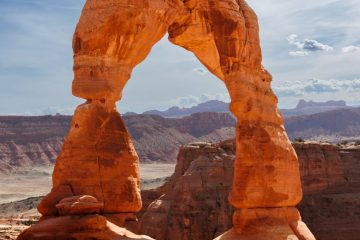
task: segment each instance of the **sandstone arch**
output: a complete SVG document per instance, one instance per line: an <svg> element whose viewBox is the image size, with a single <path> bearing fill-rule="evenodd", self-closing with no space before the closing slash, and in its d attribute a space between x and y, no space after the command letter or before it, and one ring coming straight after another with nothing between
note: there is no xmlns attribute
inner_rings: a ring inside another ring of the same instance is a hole
<svg viewBox="0 0 360 240"><path fill-rule="evenodd" d="M309 231L302 224L298 212L294 207L302 198L298 161L295 153L284 130L282 118L277 108L277 99L271 89L271 75L263 68L256 15L244 0L88 0L84 8L74 36L73 44L74 52L74 69L73 94L88 101L78 107L73 118L72 126L66 140L61 154L57 160L53 176L53 190L39 205L38 209L44 216L53 216L57 214L56 203L63 198L74 195L92 195L104 204L101 213L107 216L117 219L120 225L131 214L140 209L138 158L120 115L115 108L115 102L121 99L122 90L128 81L135 66L145 59L154 44L168 32L170 41L194 53L197 57L210 71L225 83L231 98L231 111L236 117L238 121L236 128L236 145L237 149L233 187L229 199L232 205L239 209L234 216L235 234L240 240L242 235L250 236L255 232L266 232L266 238L253 239L285 239L291 235L295 239L311 239ZM221 239L234 239L233 231L224 235Z"/></svg>

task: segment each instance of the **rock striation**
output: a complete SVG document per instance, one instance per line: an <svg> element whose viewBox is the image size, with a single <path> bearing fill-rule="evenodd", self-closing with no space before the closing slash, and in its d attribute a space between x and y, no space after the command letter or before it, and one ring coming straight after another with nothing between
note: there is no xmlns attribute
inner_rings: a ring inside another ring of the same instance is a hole
<svg viewBox="0 0 360 240"><path fill-rule="evenodd" d="M203 240L208 239L212 239L226 231L233 226L231 217L235 209L228 202L228 195L230 191L233 176L234 164L234 141L230 140L219 144L199 143L188 144L180 148L177 165L174 174L164 186L154 190L146 190L142 192L144 203L144 210L139 216L141 220L140 232L159 240L176 239L190 240L195 239Z"/></svg>
<svg viewBox="0 0 360 240"><path fill-rule="evenodd" d="M39 117L3 116L0 119L0 173L11 173L19 169L37 166L49 166L53 164L59 152L60 152L63 141L70 124L70 117L66 116L43 116Z"/></svg>
<svg viewBox="0 0 360 240"><path fill-rule="evenodd" d="M144 204L143 209L138 215L141 225L141 232L159 240L178 239L193 239L210 240L219 236L225 229L229 229L232 225L232 220L246 219L246 222L240 221L235 222L237 228L242 229L249 227L245 232L249 231L257 234L258 239L268 239L263 237L265 233L275 231L279 234L285 234L295 240L294 231L306 233L304 237L298 239L308 239L313 236L305 229L305 225L299 221L300 217L298 211L294 208L279 208L240 212L230 205L226 199L231 187L232 175L234 170L235 148L233 139L216 144L202 143L194 143L183 146L179 153L175 173L164 186L156 189L141 191ZM294 143L294 147L299 157L304 194L304 198L299 207L303 219L308 225L318 240L354 240L358 238L360 231L358 227L360 223L358 212L360 211L359 197L360 193L360 147L351 147L314 143ZM270 214L270 220L265 222L267 227L263 227L257 218L268 219ZM231 230L229 239L236 236L236 232ZM293 219L290 225L283 219Z"/></svg>
<svg viewBox="0 0 360 240"><path fill-rule="evenodd" d="M302 193L298 160L285 131L282 118L277 107L277 98L271 89L271 75L263 68L259 37L259 29L256 15L244 0L191 0L187 1L171 0L125 0L121 1L107 0L101 1L87 0L73 38L74 60L74 79L72 87L72 94L87 101L77 108L73 118L70 130L55 166L53 177L53 189L39 205L39 212L52 219L43 221L28 230L28 233L44 228L46 221L62 221L64 217L57 217L53 209L62 198L71 197L61 190L68 188L74 196L89 195L94 197L104 204L101 213L115 216L138 212L141 208L139 181L138 158L120 115L115 108L115 102L121 99L122 92L135 66L145 59L154 44L168 32L170 41L190 51L215 75L225 83L231 99L230 110L237 119L236 132L236 151L233 181L228 201L236 208L233 221L234 228L220 237L222 239L308 239L314 239L294 207L301 201ZM88 220L100 222L105 226L105 218L100 216ZM60 229L67 232L73 229Z"/></svg>
<svg viewBox="0 0 360 240"><path fill-rule="evenodd" d="M324 190L336 184L338 185L346 182L344 174L344 160L342 159L341 152L338 146L333 145L329 144L309 143L306 144L302 143L293 143L295 148L300 162L300 169L303 189L305 195L322 192Z"/></svg>
<svg viewBox="0 0 360 240"><path fill-rule="evenodd" d="M294 146L298 150L300 162L305 161L302 169L307 170L303 172L303 183L305 196L299 207L305 222L309 225L309 227L319 240L335 240L339 239L346 240L355 240L359 238L360 234L360 172L360 146L344 146L338 147L325 144L320 146L315 144L298 144ZM315 154L313 160L311 154Z"/></svg>

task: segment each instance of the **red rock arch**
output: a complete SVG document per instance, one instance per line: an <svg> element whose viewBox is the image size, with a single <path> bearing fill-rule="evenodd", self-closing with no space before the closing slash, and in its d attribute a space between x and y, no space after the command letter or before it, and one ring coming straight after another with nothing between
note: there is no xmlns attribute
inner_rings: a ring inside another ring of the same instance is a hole
<svg viewBox="0 0 360 240"><path fill-rule="evenodd" d="M73 44L74 52L74 68L73 95L88 100L77 108L73 119L72 126L57 161L53 176L53 190L40 204L38 208L43 215L54 215L56 211L55 204L68 195L91 195L104 203L103 214L116 216L138 211L141 207L139 180L138 158L120 115L115 108L115 102L121 99L122 91L130 77L134 67L145 59L154 44L168 32L170 41L194 53L201 62L215 75L225 83L231 98L231 111L236 117L238 121L236 128L236 145L237 149L233 187L229 199L232 205L239 209L234 216L235 234L249 234L256 228L268 234L265 239L279 239L292 234L302 240L306 234L311 235L301 223L298 211L294 208L302 198L298 161L295 153L284 130L282 118L277 108L277 99L271 89L271 76L261 65L262 59L259 38L257 16L244 0L88 0L84 8L74 36ZM224 235L222 239L234 239L231 232ZM271 230L277 226L284 234ZM262 222L265 217L274 225Z"/></svg>

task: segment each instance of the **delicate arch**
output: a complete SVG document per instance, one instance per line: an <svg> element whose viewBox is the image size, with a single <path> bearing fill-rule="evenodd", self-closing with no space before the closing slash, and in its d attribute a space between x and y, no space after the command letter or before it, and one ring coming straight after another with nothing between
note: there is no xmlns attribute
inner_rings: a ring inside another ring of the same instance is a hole
<svg viewBox="0 0 360 240"><path fill-rule="evenodd" d="M139 182L138 158L128 134L114 103L121 98L122 91L130 77L135 66L145 59L154 44L168 32L170 41L194 53L201 62L215 75L225 83L231 98L231 112L237 117L235 171L230 201L238 210L234 217L235 228L240 232L246 228L246 222L257 216L256 209L293 207L298 204L302 196L298 163L296 155L284 130L282 118L277 108L277 99L271 89L271 75L262 67L257 18L253 11L244 0L88 0L84 8L74 36L73 44L74 52L74 69L73 94L88 101L78 107L74 116L71 128L55 167L52 192L39 204L39 211L44 215L53 215L56 201L69 194L78 195L85 194L94 196L104 203L103 214L114 214L135 212L141 209ZM286 215L294 212L285 210L279 214L278 210L261 215L288 219Z"/></svg>

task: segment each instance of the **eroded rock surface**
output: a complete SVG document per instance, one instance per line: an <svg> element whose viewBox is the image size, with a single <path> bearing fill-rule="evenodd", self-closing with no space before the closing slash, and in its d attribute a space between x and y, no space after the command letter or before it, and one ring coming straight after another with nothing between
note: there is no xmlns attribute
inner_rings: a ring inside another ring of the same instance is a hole
<svg viewBox="0 0 360 240"><path fill-rule="evenodd" d="M141 232L154 238L160 240L181 239L185 240L197 239L208 240L213 239L229 229L234 224L235 230L225 234L224 239L234 239L235 234L240 239L279 239L294 236L290 239L315 239L302 221L299 212L294 208L270 208L242 210L237 210L230 205L227 199L230 191L233 177L235 154L235 140L228 140L218 144L200 143L194 143L181 147L175 172L168 182L163 186L154 190L143 191L144 207L148 206L139 216L141 220ZM301 234L308 238L300 238ZM236 214L232 217L235 210ZM266 218L267 222L262 221Z"/></svg>
<svg viewBox="0 0 360 240"><path fill-rule="evenodd" d="M231 184L233 176L234 152L234 145L233 140L219 144L197 143L187 145L181 148L178 157L178 162L176 166L175 172L167 184L155 190L143 191L144 206L149 205L145 213L141 218L141 232L159 240L172 239L212 239L232 227L232 223L231 216L234 211L233 207L228 203L228 195L231 188ZM150 204L151 198L158 198Z"/></svg>
<svg viewBox="0 0 360 240"><path fill-rule="evenodd" d="M74 239L90 239L113 240L138 239L143 240L151 240L152 238L145 236L137 235L108 221L104 216L98 215L81 215L77 216L63 216L55 218L51 218L40 221L39 223L24 231L18 238L20 240L31 240L44 239L48 240L55 239L63 240Z"/></svg>
<svg viewBox="0 0 360 240"><path fill-rule="evenodd" d="M344 161L338 146L333 145L329 144L309 143L305 144L298 143L294 143L295 148L299 159L300 165L302 183L305 196L314 193L318 193L334 185L339 184L345 183L346 179L344 175Z"/></svg>
<svg viewBox="0 0 360 240"><path fill-rule="evenodd" d="M141 208L141 204L139 182L139 173L138 158L128 133L121 118L114 105L107 106L107 104L99 101L92 101L79 106L74 115L72 122L72 126L64 144L62 151L57 159L53 175L53 190L43 201L39 210L45 216L53 214L47 210L55 207L56 202L48 201L48 198L59 193L58 189L63 186L69 186L73 195L90 195L104 203L102 213L109 213L136 212Z"/></svg>
<svg viewBox="0 0 360 240"><path fill-rule="evenodd" d="M360 233L360 146L343 146L341 147L317 146L313 144L307 147L311 149L308 153L314 152L318 153L324 150L325 162L338 163L336 159L340 156L340 164L324 164L320 166L320 158L315 157L313 163L309 166L317 166L317 172L314 176L304 174L303 181L305 196L299 207L305 222L309 225L310 228L319 240L354 240L359 239ZM299 153L299 160L303 156ZM311 155L308 155L307 159L311 159ZM308 169L307 174L312 170ZM323 171L323 175L318 173ZM326 175L329 179L325 180ZM342 174L338 171L341 169ZM302 151L305 148L301 147Z"/></svg>
<svg viewBox="0 0 360 240"><path fill-rule="evenodd" d="M360 147L333 146L328 144L302 143L294 143L294 147L299 157L301 173L305 196L299 207L303 218L302 222L299 214L295 208L281 208L237 211L234 217L238 231L232 230L219 239L234 239L239 230L243 229L243 239L275 239L279 236L288 236L292 239L309 239L313 238L304 223L308 224L310 228L318 240L354 240L358 238L360 221L359 215L360 207L359 201L360 197ZM175 173L165 185L157 189L142 191L142 196L144 203L143 211L138 216L141 220L141 229L143 233L160 240L172 239L171 236L175 236L179 239L194 239L209 240L214 238L232 226L232 215L235 210L226 199L231 187L231 175L233 171L235 155L234 146L234 141L226 141L218 144L194 143L182 147L178 157ZM268 219L263 227L260 219ZM300 233L307 237L301 238Z"/></svg>

